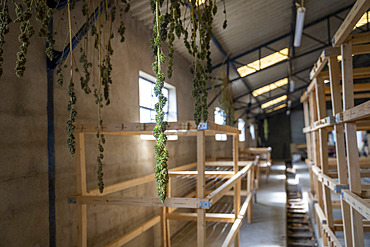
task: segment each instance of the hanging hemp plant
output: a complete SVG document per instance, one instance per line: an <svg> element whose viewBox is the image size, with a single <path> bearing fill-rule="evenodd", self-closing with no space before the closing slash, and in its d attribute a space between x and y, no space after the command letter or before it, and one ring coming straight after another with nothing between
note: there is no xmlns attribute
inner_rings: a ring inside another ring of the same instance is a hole
<svg viewBox="0 0 370 247"><path fill-rule="evenodd" d="M82 74L78 68L74 70L80 73L80 79L81 89L87 94L93 93L97 107L97 120L98 126L96 136L98 140L97 147L98 145L97 165L98 163L97 174L98 186L101 194L104 190L103 171L104 145L106 141L103 131L103 122L102 111L104 107L110 104L110 88L113 82L111 75L113 67L111 63L111 57L114 53L111 43L114 36L112 27L116 17L116 12L119 11L120 21L118 32L121 38L121 42L124 42L124 28L123 13L129 11L130 7L129 0L120 0L120 5L117 10L116 1L108 1L102 0L98 1L98 14L94 22L90 24L91 20L89 15L92 13L91 9L94 5L93 0L84 0L82 8L82 14L85 18L85 23L82 29L83 43L80 48L80 56L79 61L82 66ZM71 63L70 67L71 79L68 88L68 94L70 98L68 105L68 111L71 117L66 122L67 136L68 134L67 145L71 154L75 154L75 149L74 124L77 116L77 112L75 106L77 100L73 80L73 66L75 59L72 52L68 55ZM98 73L97 84L90 85L91 76L90 72L93 66L94 55L91 59L88 55L89 47L89 39L88 30L90 26L94 44L92 48L96 50L98 55ZM70 45L72 46L72 39L71 12L74 5L74 1L68 1L68 11L69 31ZM56 69L57 82L61 87L63 84L63 75L62 70L68 66L59 63ZM75 64L76 68L79 65ZM72 51L72 47L69 49Z"/></svg>
<svg viewBox="0 0 370 247"><path fill-rule="evenodd" d="M194 57L194 61L190 68L190 71L193 75L193 90L192 94L195 99L194 108L194 119L197 126L202 120L207 122L208 116L208 110L207 99L208 95L206 87L206 84L208 80L208 75L212 70L212 66L210 54L210 42L213 36L212 31L213 18L217 12L216 2L211 0L207 1L200 5L198 5L198 1L192 0L190 3L191 14L190 15L192 24L190 41L188 40L189 34L185 27L183 30L184 36L184 43L187 48L189 53ZM205 60L207 64L207 71L204 66Z"/></svg>
<svg viewBox="0 0 370 247"><path fill-rule="evenodd" d="M1 11L0 12L0 79L3 73L3 69L2 67L3 61L3 48L2 48L5 42L5 33L6 35L9 31L9 25L12 21L9 15L9 10L7 4L7 0L2 0L0 3L1 3L0 7Z"/></svg>
<svg viewBox="0 0 370 247"><path fill-rule="evenodd" d="M164 0L151 0L152 9L154 13L152 45L152 52L155 60L152 65L153 71L156 75L156 84L154 90L156 97L158 97L158 102L155 106L156 114L156 125L153 131L153 134L156 140L155 148L156 158L156 165L154 169L157 186L157 193L161 201L164 202L167 193L168 175L168 170L167 163L169 155L167 150L165 149L167 141L167 137L165 133L167 124L164 120L165 114L163 110L167 100L162 91L164 85L165 77L162 68L166 58L162 50L162 43L167 39L167 33L166 29L168 22L168 14L166 17L160 13L160 7Z"/></svg>
<svg viewBox="0 0 370 247"><path fill-rule="evenodd" d="M222 85L221 85L219 102L221 107L225 113L226 115L225 124L230 126L234 126L234 113L235 109L233 103L233 94L231 84L225 72L222 76Z"/></svg>

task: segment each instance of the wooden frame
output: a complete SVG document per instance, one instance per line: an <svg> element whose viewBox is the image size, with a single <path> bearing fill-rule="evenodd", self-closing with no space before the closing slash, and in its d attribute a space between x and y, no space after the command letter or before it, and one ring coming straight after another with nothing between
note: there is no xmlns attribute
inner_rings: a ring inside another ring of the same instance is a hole
<svg viewBox="0 0 370 247"><path fill-rule="evenodd" d="M323 244L331 246L341 246L335 235L335 231L344 231L345 242L346 246L364 246L364 230L367 230L367 225L363 225L362 217L370 218L370 203L366 197L370 194L368 185L361 184L361 177L369 177L370 160L366 158L359 158L356 139L356 130L370 130L370 100L354 107L354 98L370 98L370 94L353 94L357 92L370 91L369 83L361 84L353 84L353 78L370 78L370 67L352 69L352 56L360 54L370 54L370 48L370 32L350 35L354 26L361 17L370 7L370 0L358 0L336 33L333 38L333 47L324 50L321 54L310 73L311 83L301 98L304 107L305 127L303 131L306 135L308 159L306 162L309 166L311 187L311 195L316 197L317 202L314 207L319 229L319 235L323 236ZM337 155L335 159L329 159L327 149L327 130L334 130L337 138L335 147ZM332 207L341 208L342 214L342 220L340 225L333 220ZM333 116L326 116L326 100L331 100ZM331 201L330 193L341 193L341 201ZM337 57L342 54L342 60L340 69ZM329 78L330 82L326 87L322 81ZM327 65L328 71L321 71ZM334 172L328 169L337 169Z"/></svg>
<svg viewBox="0 0 370 247"><path fill-rule="evenodd" d="M167 134L177 134L185 136L197 136L197 162L174 168L169 170L170 180L174 177L196 178L196 190L184 197L172 197L171 192L171 183L168 184L168 197L163 203L156 197L143 196L139 197L131 197L113 196L112 194L151 182L155 180L154 174L117 183L105 187L104 192L100 193L98 189L87 190L85 141L85 135L95 134L96 125L76 125L76 151L75 158L76 164L77 194L69 196L69 203L75 204L77 208L77 225L78 247L87 247L87 205L105 205L161 207L161 214L156 216L105 246L122 246L154 226L160 223L162 234L162 246L171 246L169 220L180 220L197 221L197 247L204 247L206 243L206 221L214 221L228 223L233 223L233 227L225 241L230 245L232 241L235 246L239 246L239 239L238 232L243 219L248 209L248 221L252 217L252 204L254 168L259 162L259 156L253 161L245 161L239 162L238 141L239 130L232 127L215 124L211 122L201 123L197 127L193 121L182 122L170 123L167 129ZM233 136L233 162L217 161L205 162L205 136L216 134L227 134ZM103 126L103 133L107 135L130 135L151 134L155 124L151 123L123 123ZM205 213L209 208L225 195L231 194L234 198L234 214ZM213 191L207 191L205 187L210 184L205 182L208 177L219 179L227 179L224 183ZM205 171L205 166L231 166L233 171ZM179 213L174 210L178 208L188 208L195 209L196 213ZM244 176L248 177L247 191L241 191L241 181ZM246 200L240 209L241 195L247 196Z"/></svg>

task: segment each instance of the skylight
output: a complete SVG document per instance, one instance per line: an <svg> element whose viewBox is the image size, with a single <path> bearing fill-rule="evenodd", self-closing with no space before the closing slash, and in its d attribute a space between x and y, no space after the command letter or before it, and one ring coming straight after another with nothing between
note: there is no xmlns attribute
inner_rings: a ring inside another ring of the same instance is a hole
<svg viewBox="0 0 370 247"><path fill-rule="evenodd" d="M262 94L266 93L275 89L283 86L287 84L288 84L288 78L284 78L284 79L279 80L263 87L257 89L252 92L253 96L256 97Z"/></svg>
<svg viewBox="0 0 370 247"><path fill-rule="evenodd" d="M272 112L286 107L287 106L284 102L284 104L278 106L274 108L267 110L266 113L271 113Z"/></svg>
<svg viewBox="0 0 370 247"><path fill-rule="evenodd" d="M287 95L286 95L279 97L275 99L265 103L261 105L261 108L264 109L279 103L287 99Z"/></svg>
<svg viewBox="0 0 370 247"><path fill-rule="evenodd" d="M353 29L360 27L367 24L368 22L368 13L370 12L365 12L361 18L357 23Z"/></svg>
<svg viewBox="0 0 370 247"><path fill-rule="evenodd" d="M285 48L268 56L267 56L248 64L238 68L237 70L240 76L244 77L257 71L268 67L284 60L288 59L289 52L289 48Z"/></svg>
<svg viewBox="0 0 370 247"><path fill-rule="evenodd" d="M196 6L199 6L205 3L206 0L197 0L196 2Z"/></svg>

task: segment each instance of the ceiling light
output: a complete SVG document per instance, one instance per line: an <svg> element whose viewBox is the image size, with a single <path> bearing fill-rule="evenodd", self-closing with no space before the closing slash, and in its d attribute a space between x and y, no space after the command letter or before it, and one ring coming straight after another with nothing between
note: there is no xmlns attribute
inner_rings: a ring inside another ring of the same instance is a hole
<svg viewBox="0 0 370 247"><path fill-rule="evenodd" d="M356 24L354 28L352 29L355 29L362 26L367 24L368 22L368 12L365 12L358 22Z"/></svg>
<svg viewBox="0 0 370 247"><path fill-rule="evenodd" d="M256 97L262 94L266 93L275 89L283 86L287 84L288 84L288 78L284 78L284 79L279 80L263 87L257 89L252 92L253 96Z"/></svg>
<svg viewBox="0 0 370 247"><path fill-rule="evenodd" d="M262 109L266 108L279 103L287 99L287 95L283 95L285 96L282 96L270 101L263 104L261 106Z"/></svg>
<svg viewBox="0 0 370 247"><path fill-rule="evenodd" d="M281 109L286 107L288 105L285 104L281 104L283 105L280 105L274 108L267 110L266 113L268 113Z"/></svg>
<svg viewBox="0 0 370 247"><path fill-rule="evenodd" d="M238 68L237 70L240 76L244 77L257 71L268 67L284 60L288 59L289 54L289 50L288 48L284 48L284 49L269 55L253 62Z"/></svg>
<svg viewBox="0 0 370 247"><path fill-rule="evenodd" d="M297 14L295 31L294 44L295 47L299 47L301 45L301 41L303 30L304 21L305 13L306 9L303 7L298 7L297 10Z"/></svg>

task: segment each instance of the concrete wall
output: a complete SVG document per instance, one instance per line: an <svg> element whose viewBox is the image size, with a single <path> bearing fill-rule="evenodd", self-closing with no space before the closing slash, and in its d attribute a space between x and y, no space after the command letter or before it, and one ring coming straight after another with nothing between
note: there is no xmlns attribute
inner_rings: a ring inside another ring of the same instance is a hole
<svg viewBox="0 0 370 247"><path fill-rule="evenodd" d="M11 32L7 34L4 49L4 74L0 80L0 126L1 130L0 151L1 160L0 173L0 246L48 246L48 187L47 124L46 106L47 92L45 46L45 42L36 35L32 38L27 59L27 69L22 80L16 77L14 70L16 55L19 45L17 39L19 27L11 23ZM126 18L126 40L123 45L116 39L111 43L115 52L112 58L113 70L113 84L111 92L111 105L103 110L104 123L139 122L139 70L153 75L151 68L152 60L149 39L151 35L150 29L134 19L128 14ZM67 107L67 87L69 76L66 70L65 77L65 85L61 88L55 86L55 120L56 198L57 246L76 246L76 205L66 203L68 196L76 193L75 163L66 146L65 122L68 118ZM105 147L104 178L106 185L129 179L151 174L155 163L154 158L153 141L142 141L139 136L108 136ZM88 246L102 246L134 228L160 212L157 208L88 206ZM177 88L177 100L178 120L191 120L193 115L192 81L188 68L190 63L176 53L173 79L166 80ZM169 141L168 146L170 157L169 164L170 168L196 161L196 143L194 137L179 137L179 141ZM79 76L76 72L74 78L78 95L77 109L79 123L96 123L97 109L92 95L84 95L79 88ZM96 161L97 149L95 136L88 136L86 140L88 189L96 188ZM126 246L160 246L160 226L156 226ZM225 143L217 143L210 136L207 140L207 157L231 155L231 138ZM55 49L59 50L63 48L67 30L65 28L66 17L59 23L61 16L55 16L55 25L59 25ZM154 183L125 192L125 196L156 195ZM97 76L96 69L91 76L96 84ZM82 20L78 17L74 20L79 27ZM78 48L74 55L79 59ZM179 229L179 224L172 232Z"/></svg>

